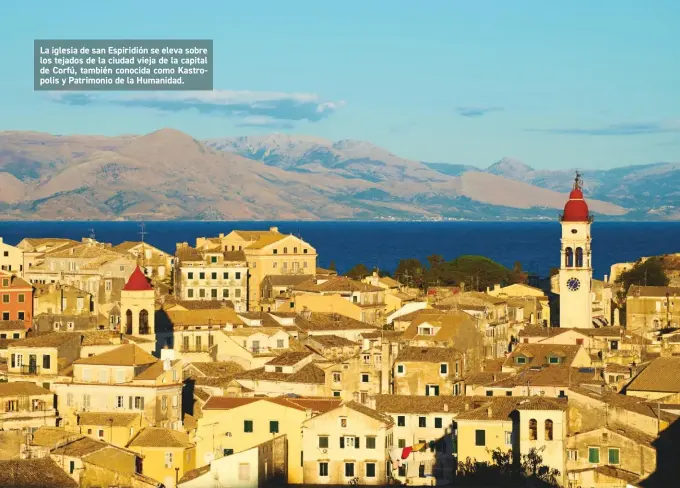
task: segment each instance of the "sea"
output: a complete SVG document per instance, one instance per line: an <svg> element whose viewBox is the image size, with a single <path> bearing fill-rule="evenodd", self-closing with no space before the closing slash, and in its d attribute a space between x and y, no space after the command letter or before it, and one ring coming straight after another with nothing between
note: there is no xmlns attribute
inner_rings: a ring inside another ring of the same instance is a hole
<svg viewBox="0 0 680 488"><path fill-rule="evenodd" d="M0 221L0 235L6 243L14 245L26 237L59 237L77 240L93 236L99 241L117 244L124 241L141 239L169 253L174 253L177 242L187 242L194 246L196 237L209 237L235 230L265 230L277 226L280 232L300 236L318 250L318 266L328 267L333 260L340 274L359 263L391 272L395 270L400 259L417 258L426 263L426 257L437 253L449 261L461 255L471 254L486 256L508 267L519 261L525 271L543 277L549 276L551 268L559 266L560 236L560 222L462 222L458 221L432 222L392 222L388 221L352 222L285 221L281 222L245 221L146 221L142 223L133 221ZM680 252L680 222L595 222L592 226L592 244L594 276L599 279L610 272L611 265L618 262L635 261L638 257Z"/></svg>

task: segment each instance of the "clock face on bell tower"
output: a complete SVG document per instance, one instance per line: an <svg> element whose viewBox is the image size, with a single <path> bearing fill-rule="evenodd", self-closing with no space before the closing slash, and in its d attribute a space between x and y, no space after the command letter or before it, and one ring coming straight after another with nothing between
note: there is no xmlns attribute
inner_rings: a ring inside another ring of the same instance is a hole
<svg viewBox="0 0 680 488"><path fill-rule="evenodd" d="M570 278L567 282L567 286L570 291L577 291L580 287L580 280L577 278Z"/></svg>

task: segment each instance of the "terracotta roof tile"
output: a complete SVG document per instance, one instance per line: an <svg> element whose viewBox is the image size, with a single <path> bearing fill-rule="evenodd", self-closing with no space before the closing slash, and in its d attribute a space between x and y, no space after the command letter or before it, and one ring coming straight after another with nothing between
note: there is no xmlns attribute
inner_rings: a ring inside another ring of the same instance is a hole
<svg viewBox="0 0 680 488"><path fill-rule="evenodd" d="M325 348L340 347L349 347L358 346L358 344L347 339L346 338L334 335L315 335L309 337L309 340L313 341Z"/></svg>
<svg viewBox="0 0 680 488"><path fill-rule="evenodd" d="M78 483L74 480L49 457L38 459L17 460L5 461L0 461L0 486L16 488L78 488Z"/></svg>
<svg viewBox="0 0 680 488"><path fill-rule="evenodd" d="M90 437L82 437L82 438L72 441L52 451L52 454L74 457L81 457L98 451L107 447L107 443L89 438Z"/></svg>
<svg viewBox="0 0 680 488"><path fill-rule="evenodd" d="M359 330L363 329L374 330L380 330L372 325L340 314L332 313L312 313L305 317L299 314L295 319L295 326L302 331L323 331L346 330Z"/></svg>
<svg viewBox="0 0 680 488"><path fill-rule="evenodd" d="M33 382L21 381L15 382L0 382L0 397L9 397L21 395L28 395L28 396L53 394L51 391L40 386Z"/></svg>
<svg viewBox="0 0 680 488"><path fill-rule="evenodd" d="M663 358L660 357L651 361L649 365L641 372L637 375L627 387L627 391L645 391L675 393L680 392L680 358L675 357Z"/></svg>
<svg viewBox="0 0 680 488"><path fill-rule="evenodd" d="M81 412L78 417L78 421L79 425L89 425L102 426L127 427L134 423L140 423L141 418L140 414L111 412Z"/></svg>
<svg viewBox="0 0 680 488"><path fill-rule="evenodd" d="M426 362L430 363L447 362L451 362L461 358L462 354L457 350L453 348L435 347L403 347L399 352L396 361L399 362Z"/></svg>
<svg viewBox="0 0 680 488"><path fill-rule="evenodd" d="M73 332L51 332L44 334L40 334L18 340L9 346L11 348L15 347L19 348L30 347L58 347L68 342L77 340L80 341L82 337L82 334Z"/></svg>
<svg viewBox="0 0 680 488"><path fill-rule="evenodd" d="M343 404L348 408L379 421L383 423L388 426L394 425L394 420L389 416L376 410L370 408L359 403L354 401L351 401Z"/></svg>
<svg viewBox="0 0 680 488"><path fill-rule="evenodd" d="M159 360L134 344L124 344L112 350L89 357L76 360L73 364L99 365L122 366L134 366L152 364Z"/></svg>
<svg viewBox="0 0 680 488"><path fill-rule="evenodd" d="M324 371L314 364L308 364L296 372L291 374L286 373L266 372L264 368L259 368L239 373L234 377L238 380L245 380L268 381L291 383L314 384L325 384L325 376Z"/></svg>
<svg viewBox="0 0 680 488"><path fill-rule="evenodd" d="M303 282L291 287L293 291L302 291L316 293L349 292L377 292L384 291L382 288L345 277L336 276L338 277L330 277L320 282L313 279Z"/></svg>
<svg viewBox="0 0 680 488"><path fill-rule="evenodd" d="M164 447L183 448L191 446L188 435L182 432L172 430L163 428L148 427L144 429L130 442L129 447L156 447L160 448Z"/></svg>
<svg viewBox="0 0 680 488"><path fill-rule="evenodd" d="M455 414L459 412L464 411L465 403L469 401L468 397L456 396L420 396L380 394L373 397L375 401L375 409L380 412L397 414L402 413L447 413Z"/></svg>
<svg viewBox="0 0 680 488"><path fill-rule="evenodd" d="M267 365L284 366L291 366L296 364L308 357L313 353L309 351L304 352L286 352L278 356L266 363Z"/></svg>

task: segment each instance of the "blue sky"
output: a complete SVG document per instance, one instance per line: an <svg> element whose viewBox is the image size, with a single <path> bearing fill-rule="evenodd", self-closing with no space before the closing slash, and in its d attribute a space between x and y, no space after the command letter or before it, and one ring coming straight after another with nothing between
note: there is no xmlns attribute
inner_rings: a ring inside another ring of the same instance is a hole
<svg viewBox="0 0 680 488"><path fill-rule="evenodd" d="M4 58L0 70L0 130L32 130L59 133L111 134L144 133L170 126L200 138L285 132L329 138L366 140L407 158L486 166L507 155L537 168L604 168L661 161L680 162L680 37L676 28L680 20L680 4L677 0L633 1L454 1L345 0L341 2L296 0L91 1L9 1L2 7L0 37ZM32 68L33 40L37 38L205 38L214 40L214 94L200 94L213 104L253 107L237 118L230 109L200 114L189 95L176 94L179 110L160 111L143 103L121 105L122 93L111 94L107 102L73 105L43 92L33 92ZM267 100L268 111L257 110Z"/></svg>

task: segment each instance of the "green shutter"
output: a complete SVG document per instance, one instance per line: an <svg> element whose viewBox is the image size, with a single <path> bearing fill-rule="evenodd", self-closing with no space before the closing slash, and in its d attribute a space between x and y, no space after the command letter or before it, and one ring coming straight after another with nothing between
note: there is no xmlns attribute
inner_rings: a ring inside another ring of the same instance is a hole
<svg viewBox="0 0 680 488"><path fill-rule="evenodd" d="M609 448L608 454L609 460L609 464L618 465L619 463L619 449L617 448Z"/></svg>
<svg viewBox="0 0 680 488"><path fill-rule="evenodd" d="M589 450L588 462L594 464L599 464L600 460L600 452L599 447L590 447Z"/></svg>
<svg viewBox="0 0 680 488"><path fill-rule="evenodd" d="M476 430L475 433L475 441L476 441L475 445L478 446L485 446L485 430Z"/></svg>

